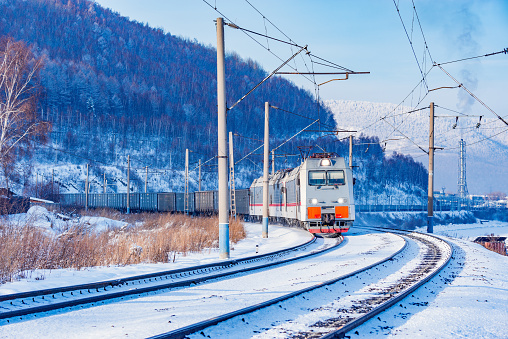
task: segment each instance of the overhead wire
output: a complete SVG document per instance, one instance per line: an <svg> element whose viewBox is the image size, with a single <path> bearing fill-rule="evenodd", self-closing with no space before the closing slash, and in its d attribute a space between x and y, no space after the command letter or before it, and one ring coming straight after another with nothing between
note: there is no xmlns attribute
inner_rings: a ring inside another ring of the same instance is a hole
<svg viewBox="0 0 508 339"><path fill-rule="evenodd" d="M499 115L488 106L475 95L469 90L461 83L457 80L449 73L443 68L439 65L435 64L437 66L454 81L477 101L487 109L491 112L500 120L505 124L508 125L508 122L507 122Z"/></svg>
<svg viewBox="0 0 508 339"><path fill-rule="evenodd" d="M418 14L415 7L414 0L412 0L413 8L415 14L419 25L423 40L424 41L425 49L429 55L429 56L433 65L434 62L433 59L424 34L423 29L420 22Z"/></svg>
<svg viewBox="0 0 508 339"><path fill-rule="evenodd" d="M412 51L416 61L421 75L423 79L423 82L428 92L428 86L425 79L424 72L423 72L419 62L418 58L414 49L413 43L411 38L410 38L400 12L399 8L395 0L393 0L393 2L395 6L400 19L407 37L409 41L410 45Z"/></svg>
<svg viewBox="0 0 508 339"><path fill-rule="evenodd" d="M496 52L478 56L465 58L451 61L440 63L436 64L439 65L444 65L452 63L460 62L479 58L491 56L503 53L506 54L508 54L508 48L506 48L501 51Z"/></svg>
<svg viewBox="0 0 508 339"><path fill-rule="evenodd" d="M259 45L268 51L268 52L281 61L285 61L284 60L257 40L248 33L244 31L241 31L245 34ZM231 23L235 24L236 25L233 21L226 16L219 10L215 7L210 4L207 0L201 0L213 9ZM302 77L306 78L308 81L313 82L308 77L304 76ZM298 69L296 69L289 65L292 69L296 71Z"/></svg>

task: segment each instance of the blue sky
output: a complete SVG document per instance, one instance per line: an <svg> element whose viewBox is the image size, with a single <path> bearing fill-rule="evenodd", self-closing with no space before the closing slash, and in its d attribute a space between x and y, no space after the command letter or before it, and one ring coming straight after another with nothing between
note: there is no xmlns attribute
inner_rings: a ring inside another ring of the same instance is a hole
<svg viewBox="0 0 508 339"><path fill-rule="evenodd" d="M307 45L313 54L355 71L368 71L372 74L351 76L348 81L335 81L319 87L320 99L340 99L379 102L400 103L420 81L422 77L393 0L359 0L355 1L329 0L304 1L286 0L249 0L263 15L298 44ZM433 60L438 63L500 51L508 47L508 0L446 1L414 0L416 10ZM154 27L160 27L171 34L216 47L214 19L221 15L201 0L176 1L172 0L96 0L96 2L134 20L145 22ZM499 55L442 66L501 116L508 115L508 54ZM244 0L206 0L228 18L241 27L282 39L287 39ZM245 58L252 58L269 72L279 66L281 61L240 31L225 27L226 51L236 53ZM444 89L430 93L421 105L432 101L441 106L467 113L485 110L460 89ZM422 35L410 0L396 0L409 35L413 37L413 46L422 70L429 70L431 65L429 55L425 53ZM435 66L428 75L428 88L457 85ZM282 59L290 58L292 51L287 45L269 41L270 50ZM288 79L315 93L315 84L301 76L291 75ZM298 57L296 66L300 72L312 67L311 59ZM405 105L415 104L422 92L418 90L405 101ZM315 72L333 71L314 63ZM315 81L321 83L334 77L320 76ZM258 41L266 46L266 39L257 37ZM426 67L423 59L426 55Z"/></svg>

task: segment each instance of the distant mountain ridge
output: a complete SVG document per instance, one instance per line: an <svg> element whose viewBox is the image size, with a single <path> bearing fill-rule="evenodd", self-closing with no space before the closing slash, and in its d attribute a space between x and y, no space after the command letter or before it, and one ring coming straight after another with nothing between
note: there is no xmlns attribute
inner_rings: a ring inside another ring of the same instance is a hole
<svg viewBox="0 0 508 339"><path fill-rule="evenodd" d="M436 150L435 167L435 189L440 191L443 186L447 191L456 192L458 177L458 143L461 138L466 141L466 165L468 189L472 193L481 194L496 191L508 192L508 161L508 133L502 133L507 129L497 118L486 115L482 118L480 126L476 128L479 118L465 118L455 113L436 107L435 116L451 116L451 118L435 118L435 147L442 147L446 150ZM429 119L429 109L407 114L400 114L413 110L407 107L398 108L395 104L351 101L345 100L329 100L324 103L333 112L336 122L341 128L361 131L361 133L378 136L383 147L386 141L386 152L390 153L396 151L405 154L410 154L427 167L428 161L427 155L416 146L413 141L424 149L428 151ZM412 141L408 140L391 126L396 126L404 135L409 137ZM452 128L456 121L454 115L459 116L457 127ZM392 116L384 122L382 118Z"/></svg>

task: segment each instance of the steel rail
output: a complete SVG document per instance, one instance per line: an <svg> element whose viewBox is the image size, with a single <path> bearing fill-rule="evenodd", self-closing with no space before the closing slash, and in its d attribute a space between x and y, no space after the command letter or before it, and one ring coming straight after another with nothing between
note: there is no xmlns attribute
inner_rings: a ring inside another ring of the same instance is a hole
<svg viewBox="0 0 508 339"><path fill-rule="evenodd" d="M330 280L293 292L273 299L228 313L203 321L180 328L175 330L149 337L149 339L167 339L165 338L177 339L184 338L188 335L205 329L211 326L217 325L219 323L237 316L247 314L286 300L304 293L313 291L313 290L330 285L375 267L388 261L403 251L407 247L407 243L404 239L404 246L396 252L389 256L375 263L352 272Z"/></svg>
<svg viewBox="0 0 508 339"><path fill-rule="evenodd" d="M325 253L341 245L343 238L341 238L339 242L325 249L271 263L216 274L203 277L197 277L188 279L183 281L160 284L153 286L137 288L100 295L65 301L61 301L46 305L34 307L27 307L22 309L4 312L0 312L0 319L6 319L18 317L86 304L91 304L108 300L120 298L136 294L140 296L145 293L166 289L186 287L199 283L253 271L287 264L294 261ZM196 266L190 268L164 272L167 280L169 273L177 271L182 275L205 268L212 268L221 269L230 268L239 264L253 262L284 255L286 253L304 248L314 242L316 238L314 237L304 244L281 250L261 255L226 261L226 262ZM104 282L101 283L99 288L94 287L89 289L97 289L101 288L105 291L111 282L123 281L126 284L131 281L149 279L155 275L156 273ZM55 288L42 291L53 291L54 293L44 293L40 294L40 291L34 291L34 296L29 295L32 292L19 293L14 295L23 295L35 301L35 295L44 297L48 295L55 300L55 295L63 293L61 289ZM93 284L74 285L73 289L65 288L67 292L71 291L71 295L74 296L73 292L81 294L83 290L89 290L88 286ZM3 296L4 300L13 295ZM28 304L21 299L23 304ZM156 277L164 277L164 275Z"/></svg>
<svg viewBox="0 0 508 339"><path fill-rule="evenodd" d="M449 242L430 234L410 231L398 230L401 233L405 233L409 232L413 233L422 234L433 238L447 245L450 249L448 257L442 264L434 268L434 271L422 279L383 303L361 316L356 318L339 329L320 337L322 339L342 338L346 337L346 333L351 331L380 313L388 309L395 304L401 301L437 275L443 268L447 266L453 256L454 251L452 246ZM369 227L367 228L387 230L387 228L375 227ZM393 229L388 229L391 231L396 231Z"/></svg>
<svg viewBox="0 0 508 339"><path fill-rule="evenodd" d="M129 282L179 274L206 269L230 267L247 262L251 262L273 256L281 255L293 251L299 250L315 242L316 238L314 237L307 242L289 248L255 256L248 257L223 261L217 263L213 263L195 266L187 267L179 269L157 272L117 279L110 280L99 282L74 285L47 289L16 293L12 294L0 295L0 302L17 299L30 298L46 295L58 294L64 292L89 289L101 289L121 285Z"/></svg>

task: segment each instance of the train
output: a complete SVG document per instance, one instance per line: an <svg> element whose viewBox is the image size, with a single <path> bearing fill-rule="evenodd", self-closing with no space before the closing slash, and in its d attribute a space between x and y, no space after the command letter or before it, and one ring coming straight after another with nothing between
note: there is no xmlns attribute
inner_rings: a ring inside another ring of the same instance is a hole
<svg viewBox="0 0 508 339"><path fill-rule="evenodd" d="M351 168L345 164L345 160L334 153L316 153L309 157L297 168L279 171L269 177L269 218L277 222L301 227L312 233L346 233L355 221L355 208L353 192L354 181ZM250 205L249 215L258 218L262 218L263 198L263 177L254 180L250 188Z"/></svg>
<svg viewBox="0 0 508 339"><path fill-rule="evenodd" d="M354 180L351 168L345 164L344 158L332 153L315 153L303 161L301 165L292 169L280 170L269 176L269 221L303 228L312 233L321 234L346 233L355 221L355 205L353 193ZM184 193L167 192L163 193L129 193L129 210L134 211L161 212L178 212L199 215L209 215L218 213L218 191L199 191L188 193L187 199ZM235 190L235 200L236 214L248 220L261 221L263 204L263 177L254 180L250 188ZM109 208L127 210L127 193L88 194L88 202L85 193L60 194L60 206L85 206L87 203L89 208Z"/></svg>

